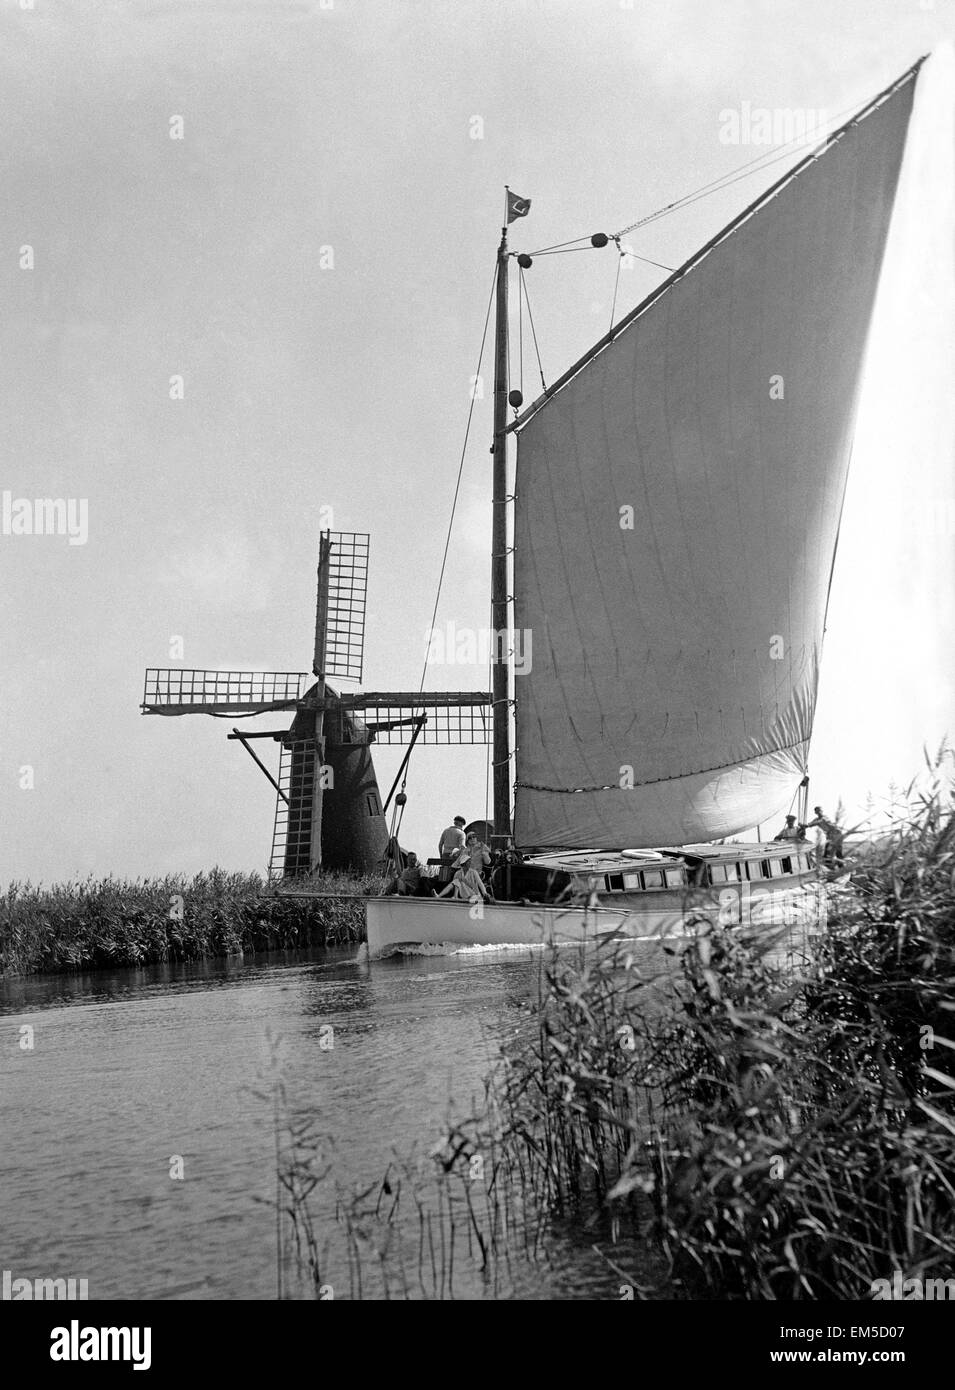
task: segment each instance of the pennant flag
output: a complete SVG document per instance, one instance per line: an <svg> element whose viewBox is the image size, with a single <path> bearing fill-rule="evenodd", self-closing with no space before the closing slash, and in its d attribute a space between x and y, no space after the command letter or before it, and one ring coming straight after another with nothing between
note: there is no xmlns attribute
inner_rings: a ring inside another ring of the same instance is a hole
<svg viewBox="0 0 955 1390"><path fill-rule="evenodd" d="M516 219L527 215L530 209L531 203L529 199L522 198L507 189L507 226Z"/></svg>

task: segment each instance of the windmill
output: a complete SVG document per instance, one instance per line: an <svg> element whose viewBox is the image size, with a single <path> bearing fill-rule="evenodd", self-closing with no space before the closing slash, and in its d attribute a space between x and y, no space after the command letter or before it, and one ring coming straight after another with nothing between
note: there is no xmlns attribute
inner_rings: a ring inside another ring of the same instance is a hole
<svg viewBox="0 0 955 1390"><path fill-rule="evenodd" d="M141 709L144 714L174 716L199 713L219 718L249 718L282 711L295 711L290 728L252 732L234 727L227 738L240 742L276 790L276 805L269 879L294 878L323 868L367 872L381 862L388 840L386 813L415 744L486 744L490 742L492 696L486 692L339 692L328 678L362 681L369 543L369 534L325 530L320 537L312 675L298 672L147 668ZM409 745L385 804L381 802L371 751L371 743ZM280 744L278 775L274 777L251 744L258 739Z"/></svg>

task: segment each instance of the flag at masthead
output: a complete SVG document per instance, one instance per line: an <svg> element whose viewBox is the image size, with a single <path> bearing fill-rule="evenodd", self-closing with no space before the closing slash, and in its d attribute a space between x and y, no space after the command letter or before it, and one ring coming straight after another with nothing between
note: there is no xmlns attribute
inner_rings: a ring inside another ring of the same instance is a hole
<svg viewBox="0 0 955 1390"><path fill-rule="evenodd" d="M508 225L518 218L526 216L529 212L532 200L522 198L515 194L506 186L506 216Z"/></svg>

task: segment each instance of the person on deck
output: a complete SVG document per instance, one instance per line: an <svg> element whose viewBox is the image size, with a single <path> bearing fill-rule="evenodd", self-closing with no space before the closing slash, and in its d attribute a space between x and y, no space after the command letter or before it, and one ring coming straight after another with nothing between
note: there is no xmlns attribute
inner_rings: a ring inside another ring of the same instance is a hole
<svg viewBox="0 0 955 1390"><path fill-rule="evenodd" d="M774 842L783 841L802 841L805 837L797 823L795 815L786 815L786 824L774 838Z"/></svg>
<svg viewBox="0 0 955 1390"><path fill-rule="evenodd" d="M407 862L406 866L398 877L395 890L398 895L408 895L415 896L419 894L421 888L422 874L421 867L416 856L412 851L407 854Z"/></svg>
<svg viewBox="0 0 955 1390"><path fill-rule="evenodd" d="M421 890L423 876L421 866L414 852L402 853L401 859L395 866L395 872L385 885L383 892L385 896L394 895L417 895Z"/></svg>
<svg viewBox="0 0 955 1390"><path fill-rule="evenodd" d="M443 831L439 839L438 854L443 863L449 864L455 861L460 852L465 847L465 838L464 827L466 823L465 818L461 816L456 816L452 824Z"/></svg>
<svg viewBox="0 0 955 1390"><path fill-rule="evenodd" d="M491 855L488 847L479 840L475 832L469 832L466 837L464 848L458 854L454 862L456 867L469 867L481 875L484 869L488 868L491 863Z"/></svg>
<svg viewBox="0 0 955 1390"><path fill-rule="evenodd" d="M824 862L836 865L842 865L844 858L844 835L839 826L825 817L820 806L814 808L815 819L801 829L820 828L825 833L825 842L823 854Z"/></svg>
<svg viewBox="0 0 955 1390"><path fill-rule="evenodd" d="M440 899L452 894L455 899L470 902L477 900L491 901L492 897L488 889L482 880L479 873L465 864L457 869L451 882L439 893L435 891L434 896Z"/></svg>

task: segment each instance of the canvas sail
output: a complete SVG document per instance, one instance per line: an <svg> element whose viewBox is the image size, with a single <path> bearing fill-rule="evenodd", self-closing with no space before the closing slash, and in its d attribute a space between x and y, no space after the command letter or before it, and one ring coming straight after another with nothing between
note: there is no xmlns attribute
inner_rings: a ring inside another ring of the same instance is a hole
<svg viewBox="0 0 955 1390"><path fill-rule="evenodd" d="M514 528L515 626L531 638L532 659L515 679L517 749L515 839L521 847L610 848L694 843L734 834L787 810L807 764L827 603L864 352L912 104L915 69L892 94L833 142L643 309L520 426Z"/></svg>

